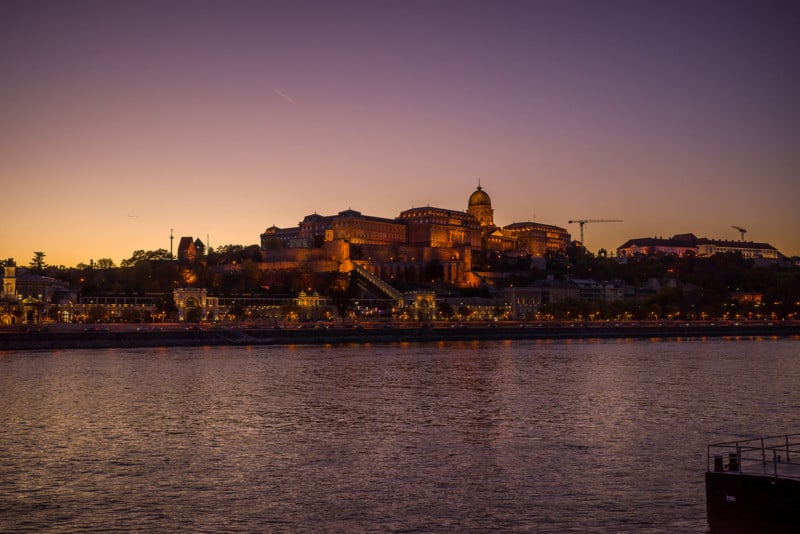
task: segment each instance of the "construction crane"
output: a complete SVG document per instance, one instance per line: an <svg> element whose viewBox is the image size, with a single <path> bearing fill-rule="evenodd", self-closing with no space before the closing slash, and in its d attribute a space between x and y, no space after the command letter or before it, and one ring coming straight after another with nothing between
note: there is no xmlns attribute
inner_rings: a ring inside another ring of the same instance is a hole
<svg viewBox="0 0 800 534"><path fill-rule="evenodd" d="M734 225L731 227L733 228L740 232L740 241L744 241L744 234L747 233L747 230L741 227Z"/></svg>
<svg viewBox="0 0 800 534"><path fill-rule="evenodd" d="M603 223L620 222L624 222L621 220L595 219L579 219L577 220L570 220L568 224L574 224L576 223L580 225L580 240L581 244L585 247L584 238L584 225L587 223Z"/></svg>

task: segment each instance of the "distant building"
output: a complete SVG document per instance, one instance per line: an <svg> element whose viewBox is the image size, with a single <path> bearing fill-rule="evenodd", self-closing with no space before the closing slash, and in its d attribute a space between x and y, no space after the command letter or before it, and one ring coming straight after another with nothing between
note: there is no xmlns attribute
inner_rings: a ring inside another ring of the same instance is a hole
<svg viewBox="0 0 800 534"><path fill-rule="evenodd" d="M711 256L717 254L722 254L731 252L735 253L739 253L746 258L759 258L776 260L780 258L781 254L771 244L743 241L730 241L703 239L698 239L698 255L703 256Z"/></svg>
<svg viewBox="0 0 800 534"><path fill-rule="evenodd" d="M178 247L177 256L178 261L193 263L197 256L197 252L192 237L185 236L180 239Z"/></svg>
<svg viewBox="0 0 800 534"><path fill-rule="evenodd" d="M297 228L281 229L274 226L267 229L261 236L261 247L265 250L273 248L278 244L286 248L309 248L320 247L325 242L341 240L354 244L389 245L396 243L406 243L406 226L396 220L364 215L356 210L349 209L332 216L324 216L317 214L308 215L300 222Z"/></svg>
<svg viewBox="0 0 800 534"><path fill-rule="evenodd" d="M4 303L0 310L0 324L13 324L19 321L23 323L39 323L48 313L52 306L59 304L66 305L75 303L78 298L78 292L72 289L63 281L53 278L32 273L26 269L17 267L13 259L9 259L4 267L2 285L2 298ZM15 305L19 313L14 315L11 310Z"/></svg>
<svg viewBox="0 0 800 534"><path fill-rule="evenodd" d="M571 238L570 234L564 228L533 222L520 222L503 227L503 233L505 237L515 244L515 250L535 256L543 256L549 252L557 252L566 250Z"/></svg>
<svg viewBox="0 0 800 534"><path fill-rule="evenodd" d="M639 238L629 240L617 249L617 256L622 258L636 255L669 254L683 256L688 254L700 256L712 256L716 254L731 253L739 253L746 258L759 258L777 260L782 256L771 244L746 241L713 240L706 238L698 238L693 234L678 234L670 238Z"/></svg>
<svg viewBox="0 0 800 534"><path fill-rule="evenodd" d="M504 289L504 294L511 308L511 319L531 319L535 318L542 305L562 303L568 301L577 301L609 303L625 299L625 288L616 284L585 279L553 280L549 279L536 282L526 287L513 287Z"/></svg>
<svg viewBox="0 0 800 534"><path fill-rule="evenodd" d="M68 284L57 279L32 273L27 269L17 267L13 260L9 260L4 268L3 289L3 297L32 298L47 304L63 301L76 300L77 292L69 288Z"/></svg>
<svg viewBox="0 0 800 534"><path fill-rule="evenodd" d="M436 248L441 247L469 247L478 250L481 246L481 224L475 217L468 213L441 208L429 207L421 207L402 211L398 218L408 227L408 245Z"/></svg>
<svg viewBox="0 0 800 534"><path fill-rule="evenodd" d="M266 269L280 270L304 267L318 272L336 270L351 272L353 261L380 279L416 281L439 279L446 282L470 285L475 281L471 275L473 258L495 253L543 257L548 251L565 251L570 241L570 236L564 228L532 222L516 223L499 229L494 223L494 212L489 195L479 185L468 199L466 211L426 206L405 210L395 219L368 216L351 209L329 216L314 214L306 216L296 227L284 229L274 226L267 228L261 236L261 247Z"/></svg>
<svg viewBox="0 0 800 534"><path fill-rule="evenodd" d="M195 239L194 243L197 256L201 257L205 256L206 250L206 245L198 238L199 239Z"/></svg>
<svg viewBox="0 0 800 534"><path fill-rule="evenodd" d="M617 248L617 257L640 255L651 255L656 253L669 254L680 256L691 254L697 255L699 251L697 237L692 234L679 234L669 238L656 237L650 238L638 238L629 240L621 246Z"/></svg>
<svg viewBox="0 0 800 534"><path fill-rule="evenodd" d="M16 285L16 265L13 259L9 258L6 263L4 269L4 275L2 289L2 293L0 296L5 297L13 297L17 296Z"/></svg>
<svg viewBox="0 0 800 534"><path fill-rule="evenodd" d="M203 320L210 321L216 320L220 314L219 298L208 296L206 288L178 288L173 291L173 296L178 312L178 320L182 322L187 320L195 322Z"/></svg>
<svg viewBox="0 0 800 534"><path fill-rule="evenodd" d="M199 258L203 257L205 254L205 244L199 239L194 239L191 237L186 236L181 238L178 247L178 251L177 260L183 262L193 264Z"/></svg>
<svg viewBox="0 0 800 534"><path fill-rule="evenodd" d="M493 217L494 212L489 195L479 185L476 190L469 196L467 213L475 218L479 223L481 228L490 231L496 228L494 224Z"/></svg>

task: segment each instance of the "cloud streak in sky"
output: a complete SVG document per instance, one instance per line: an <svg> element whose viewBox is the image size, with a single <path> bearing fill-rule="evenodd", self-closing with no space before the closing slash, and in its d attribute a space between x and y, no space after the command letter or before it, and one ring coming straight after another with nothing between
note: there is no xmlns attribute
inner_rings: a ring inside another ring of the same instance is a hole
<svg viewBox="0 0 800 534"><path fill-rule="evenodd" d="M280 97L286 101L294 106L297 106L297 102L291 97L285 93L274 87L272 87L273 92Z"/></svg>

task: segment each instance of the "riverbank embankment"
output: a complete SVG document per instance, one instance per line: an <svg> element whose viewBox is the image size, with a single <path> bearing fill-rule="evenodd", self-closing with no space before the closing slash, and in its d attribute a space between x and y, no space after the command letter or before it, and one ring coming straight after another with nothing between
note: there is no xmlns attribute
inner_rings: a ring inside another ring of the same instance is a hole
<svg viewBox="0 0 800 534"><path fill-rule="evenodd" d="M591 325L581 324L547 325L548 323L503 325L438 325L434 324L399 326L382 325L338 327L308 325L281 328L185 327L126 330L111 330L103 328L73 329L6 330L0 333L0 351L31 350L154 347L176 347L238 345L350 344L414 342L545 339L674 338L748 337L775 337L800 336L800 322L753 322L721 325L693 323L633 325L600 323Z"/></svg>

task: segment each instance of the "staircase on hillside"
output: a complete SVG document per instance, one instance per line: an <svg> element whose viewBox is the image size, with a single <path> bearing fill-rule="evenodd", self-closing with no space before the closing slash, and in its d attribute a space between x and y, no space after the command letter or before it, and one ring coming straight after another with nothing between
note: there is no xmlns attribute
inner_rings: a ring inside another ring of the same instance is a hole
<svg viewBox="0 0 800 534"><path fill-rule="evenodd" d="M353 261L353 268L351 272L356 274L356 282L363 290L373 294L378 297L383 297L398 301L402 301L403 297L402 293L397 290L389 284L384 281L370 272L366 268Z"/></svg>

